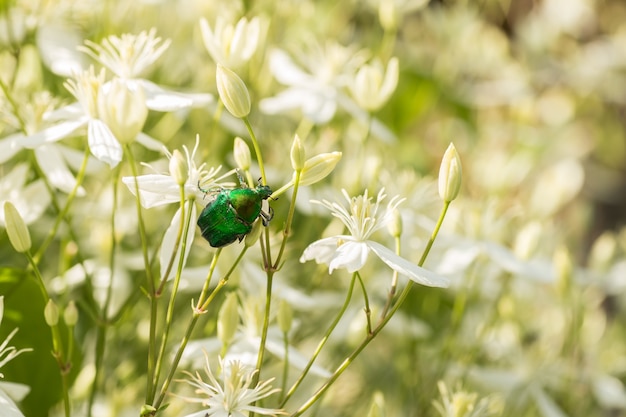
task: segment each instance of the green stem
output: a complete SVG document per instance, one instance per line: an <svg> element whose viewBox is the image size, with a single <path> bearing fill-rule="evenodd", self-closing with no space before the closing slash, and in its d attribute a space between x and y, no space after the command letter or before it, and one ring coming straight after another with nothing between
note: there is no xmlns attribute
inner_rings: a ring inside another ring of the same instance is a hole
<svg viewBox="0 0 626 417"><path fill-rule="evenodd" d="M290 233L295 211L296 203L296 199L298 192L301 175L301 171L299 170L294 172L296 173L294 183L294 187L288 214L285 226L283 233L283 238L275 263L274 261L273 269L278 270L280 266L280 262L282 258L286 245L287 239Z"/></svg>
<svg viewBox="0 0 626 417"><path fill-rule="evenodd" d="M367 291L361 276L360 275L357 270L355 273L357 277L363 293L364 301L365 307L364 305L364 310L366 315L367 323L367 334L371 334L372 330L371 319L371 311L368 298Z"/></svg>
<svg viewBox="0 0 626 417"><path fill-rule="evenodd" d="M265 173L264 165L260 148L257 140L251 125L247 117L246 116L243 120L251 138L256 155L259 166L260 171L263 185L267 185L267 181Z"/></svg>
<svg viewBox="0 0 626 417"><path fill-rule="evenodd" d="M193 310L192 318L190 322L173 360L168 374L161 388L158 399L154 403L153 407L158 410L162 403L166 395L183 353L190 339L193 330L200 316L205 313L210 303L224 286L227 284L230 276L234 270L235 266L242 258L247 248L245 246L240 255L227 273L218 283L216 287L205 301L205 297L221 251L221 248L217 250L214 256L204 285L197 303Z"/></svg>
<svg viewBox="0 0 626 417"><path fill-rule="evenodd" d="M157 386L160 375L163 361L165 355L165 350L173 318L174 308L177 291L179 286L185 259L184 258L185 252L191 215L185 216L185 207L183 202L181 209L181 227L184 227L182 247L178 263L177 270L172 289L166 313L165 328L163 332L161 344L157 359L154 381ZM181 186L181 201L184 201L184 188ZM190 211L191 212L191 205L195 202L189 201ZM174 254L176 254L178 244L174 249ZM163 277L167 277L169 273L168 274Z"/></svg>
<svg viewBox="0 0 626 417"><path fill-rule="evenodd" d="M254 376L251 386L255 386L258 382L260 378L260 372L264 357L266 341L267 341L267 335L269 326L270 316L271 301L273 278L274 272L269 269L267 273L266 292L266 301L262 331L261 338L257 360L256 367L257 371Z"/></svg>
<svg viewBox="0 0 626 417"><path fill-rule="evenodd" d="M371 334L368 334L358 347L343 361L330 377L297 411L289 416L296 417L301 415L320 399L324 394L342 374L355 359L372 340L379 334L389 321L395 314L408 296L413 285L413 281L409 281L388 315L382 319L378 326L373 329ZM441 212L437 223L431 235L426 247L418 263L419 267L423 265L430 251L442 224L449 206L450 202L445 202Z"/></svg>
<svg viewBox="0 0 626 417"><path fill-rule="evenodd" d="M150 324L148 350L148 354L146 392L146 404L150 403L153 397L154 387L154 378L156 355L156 343L157 299L155 291L155 284L150 265L146 232L143 220L140 193L137 177L138 174L135 160L128 144L124 148L124 152L129 162L132 174L134 178L136 207L139 231L140 236L148 290L151 305L150 308Z"/></svg>
<svg viewBox="0 0 626 417"><path fill-rule="evenodd" d="M102 367L106 343L106 337L109 324L108 317L108 312L112 296L113 281L115 268L115 257L117 245L115 222L116 209L118 201L118 183L121 170L119 166L113 170L113 200L110 220L111 234L111 246L109 260L109 264L110 278L106 293L104 305L100 312L100 316L96 322L97 326L94 363L95 371L93 381L88 399L87 413L88 417L92 415L96 395L99 386L102 373Z"/></svg>
<svg viewBox="0 0 626 417"><path fill-rule="evenodd" d="M289 362L289 345L288 332L283 332L283 344L285 352L284 363L282 376L281 393L281 403L284 401L287 382L288 378Z"/></svg>
<svg viewBox="0 0 626 417"><path fill-rule="evenodd" d="M287 402L295 392L305 378L316 359L327 342L332 333L345 313L349 305L353 291L356 279L356 273L354 273L349 286L344 303L333 321L318 344L312 356L296 382L292 385L280 405L281 409Z"/></svg>
<svg viewBox="0 0 626 417"><path fill-rule="evenodd" d="M393 272L392 281L385 305L380 316L381 319L385 317L387 314L397 290L398 276L398 272L394 270ZM400 256L400 236L396 236L395 239L396 254Z"/></svg>

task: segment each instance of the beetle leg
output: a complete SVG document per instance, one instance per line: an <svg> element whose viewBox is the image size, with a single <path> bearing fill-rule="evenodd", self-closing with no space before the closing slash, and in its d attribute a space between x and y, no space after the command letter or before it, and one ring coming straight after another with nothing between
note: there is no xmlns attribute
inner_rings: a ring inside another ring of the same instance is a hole
<svg viewBox="0 0 626 417"><path fill-rule="evenodd" d="M269 207L269 213L267 213L263 211L260 212L260 215L262 219L263 224L266 228L268 226L270 221L273 219L274 215L274 211L272 207Z"/></svg>

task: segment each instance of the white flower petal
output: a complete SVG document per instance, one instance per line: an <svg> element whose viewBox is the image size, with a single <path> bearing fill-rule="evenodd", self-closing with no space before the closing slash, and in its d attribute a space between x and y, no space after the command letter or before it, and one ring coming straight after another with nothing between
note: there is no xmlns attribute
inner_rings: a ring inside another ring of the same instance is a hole
<svg viewBox="0 0 626 417"><path fill-rule="evenodd" d="M329 273L332 273L334 269L343 268L347 269L348 272L352 273L361 269L367 260L369 252L369 247L365 242L355 241L347 241L338 247L329 265Z"/></svg>
<svg viewBox="0 0 626 417"><path fill-rule="evenodd" d="M30 391L31 389L29 386L24 384L6 381L0 381L0 390L6 393L9 397L18 402L23 400Z"/></svg>
<svg viewBox="0 0 626 417"><path fill-rule="evenodd" d="M57 141L66 137L89 122L87 117L81 117L80 119L76 120L62 122L56 125L24 138L21 142L21 145L26 148L34 148L44 143L48 143Z"/></svg>
<svg viewBox="0 0 626 417"><path fill-rule="evenodd" d="M31 224L35 221L40 218L44 211L49 207L51 198L43 180L38 180L31 183L23 189L20 195L15 200L11 200L22 216L27 225Z"/></svg>
<svg viewBox="0 0 626 417"><path fill-rule="evenodd" d="M0 390L0 410L2 410L2 417L24 417L24 415L18 408L13 401L9 398L7 394Z"/></svg>
<svg viewBox="0 0 626 417"><path fill-rule="evenodd" d="M110 165L111 168L115 167L122 159L122 147L109 128L102 120L93 119L88 122L88 144L93 155L100 160Z"/></svg>
<svg viewBox="0 0 626 417"><path fill-rule="evenodd" d="M337 248L337 243L340 238L336 236L334 237L325 238L314 242L307 247L300 258L300 262L303 263L310 260L315 260L319 264L323 263L328 265L332 259Z"/></svg>
<svg viewBox="0 0 626 417"><path fill-rule="evenodd" d="M180 200L180 189L178 185L171 176L159 174L149 174L136 177L139 189L141 203L143 207L150 208L166 204L177 202ZM122 182L127 185L130 191L135 195L135 177L130 176L122 178Z"/></svg>
<svg viewBox="0 0 626 417"><path fill-rule="evenodd" d="M164 236L159 256L160 262L160 272L162 279L173 252L177 236L179 231L181 218L181 210L179 206ZM190 226L187 232L185 251L183 261L183 269L185 265L187 258L192 246L196 228L196 204L192 201L187 201L185 205L185 212L190 216L184 222ZM183 244L182 240L184 236L184 230L180 243L167 279L173 278L177 269Z"/></svg>
<svg viewBox="0 0 626 417"><path fill-rule="evenodd" d="M84 55L79 53L76 47L83 43L83 39L77 30L72 26L63 23L59 21L53 22L49 21L38 27L36 34L38 48L42 58L43 63L54 73L61 76L69 77L76 73L81 71L84 67Z"/></svg>
<svg viewBox="0 0 626 417"><path fill-rule="evenodd" d="M34 151L39 165L42 170L52 185L56 188L64 192L69 193L76 187L77 180L67 167L67 165L60 151L56 145L52 144L48 144L37 147ZM81 196L85 195L85 191L82 186L77 189L77 195Z"/></svg>
<svg viewBox="0 0 626 417"><path fill-rule="evenodd" d="M179 110L191 107L195 104L194 100L200 105L213 101L213 97L209 95L191 94L187 95L187 94L169 91L147 80L137 80L141 85L143 87L146 98L146 106L152 110L166 112Z"/></svg>
<svg viewBox="0 0 626 417"><path fill-rule="evenodd" d="M289 55L280 49L275 49L270 52L270 70L278 82L285 85L306 85L315 82L312 76L305 72L294 63Z"/></svg>
<svg viewBox="0 0 626 417"><path fill-rule="evenodd" d="M389 249L379 243L367 240L366 242L370 249L385 263L394 270L401 274L406 276L413 281L422 285L434 287L447 287L449 283L448 279L426 269L422 268L415 264L399 256Z"/></svg>
<svg viewBox="0 0 626 417"><path fill-rule="evenodd" d="M9 160L18 152L23 148L22 143L24 136L23 134L15 134L6 137L0 140L0 163L3 163Z"/></svg>
<svg viewBox="0 0 626 417"><path fill-rule="evenodd" d="M163 143L157 140L142 132L140 132L134 140L139 143L148 149L159 152L162 151L164 146Z"/></svg>

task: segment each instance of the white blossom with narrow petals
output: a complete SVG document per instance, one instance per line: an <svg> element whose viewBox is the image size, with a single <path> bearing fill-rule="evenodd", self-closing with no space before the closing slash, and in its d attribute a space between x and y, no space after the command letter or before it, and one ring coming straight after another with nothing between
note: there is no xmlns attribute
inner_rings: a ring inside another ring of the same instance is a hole
<svg viewBox="0 0 626 417"><path fill-rule="evenodd" d="M223 381L218 381L211 371L207 356L205 353L205 372L208 380L206 383L197 371L195 375L188 373L190 380L183 380L195 388L195 393L201 397L183 397L186 401L202 404L205 408L201 411L185 416L189 417L245 417L252 413L267 415L285 414L282 410L266 408L254 405L260 400L280 391L280 389L272 389L270 384L273 379L257 383L255 387L251 385L257 370L238 361L231 361L225 362L220 360Z"/></svg>
<svg viewBox="0 0 626 417"><path fill-rule="evenodd" d="M200 19L200 26L205 47L215 62L231 69L236 69L247 63L251 58L257 49L261 35L261 22L259 18L255 17L249 20L245 17L241 18L235 25L227 23L223 17L218 16L214 29L212 29L205 18Z"/></svg>
<svg viewBox="0 0 626 417"><path fill-rule="evenodd" d="M393 251L379 243L369 240L370 236L377 230L385 226L392 217L393 211L403 200L396 196L390 200L384 213L379 213L380 204L385 197L384 189L379 192L375 204L366 191L362 196L350 197L344 189L343 194L350 206L347 210L343 205L325 200L311 202L325 206L330 210L332 215L340 219L348 229L350 235L339 235L318 240L307 247L301 257L300 262L311 260L329 265L329 274L336 269L344 268L349 272L355 272L361 269L367 260L371 251L391 268L415 282L423 285L435 287L448 287L448 280L399 256Z"/></svg>
<svg viewBox="0 0 626 417"><path fill-rule="evenodd" d="M170 40L163 41L160 37L156 36L156 29L152 28L149 32L143 31L138 34L124 34L120 36L113 35L106 38L99 44L94 42L88 41L79 49L106 67L121 79L128 83L131 88L136 88L133 84L139 84L146 95L146 105L149 109L159 111L174 111L195 106L206 105L214 101L212 96L208 94L188 94L169 91L140 76L163 54L170 44Z"/></svg>

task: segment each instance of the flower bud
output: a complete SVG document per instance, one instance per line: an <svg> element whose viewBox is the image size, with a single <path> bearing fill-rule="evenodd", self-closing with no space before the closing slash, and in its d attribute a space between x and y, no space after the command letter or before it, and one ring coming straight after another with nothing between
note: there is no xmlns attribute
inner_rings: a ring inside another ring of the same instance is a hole
<svg viewBox="0 0 626 417"><path fill-rule="evenodd" d="M57 306L52 299L49 299L44 309L44 317L46 322L48 326L52 327L58 325L59 315L59 310Z"/></svg>
<svg viewBox="0 0 626 417"><path fill-rule="evenodd" d="M78 320L78 311L74 302L75 301L70 301L64 311L64 321L66 325L71 327L76 325L76 324Z"/></svg>
<svg viewBox="0 0 626 417"><path fill-rule="evenodd" d="M146 104L146 99L142 87L136 83L132 83L116 78L102 87L98 95L98 114L101 120L105 122L113 134L122 144L132 142L142 130L148 114L148 110Z"/></svg>
<svg viewBox="0 0 626 417"><path fill-rule="evenodd" d="M395 238L401 237L402 231L402 218L400 212L396 207L391 213L391 218L387 225L388 230L391 235Z"/></svg>
<svg viewBox="0 0 626 417"><path fill-rule="evenodd" d="M398 26L398 20L399 18L397 8L394 0L383 0L379 2L378 14L379 20L381 25L384 30L392 32L396 30Z"/></svg>
<svg viewBox="0 0 626 417"><path fill-rule="evenodd" d="M236 73L218 63L216 74L216 83L220 98L228 111L234 116L238 118L244 118L250 113L251 105L251 101L249 93L245 84Z"/></svg>
<svg viewBox="0 0 626 417"><path fill-rule="evenodd" d="M381 108L387 101L395 90L398 82L399 72L399 63L397 58L394 57L389 60L386 71L380 62L376 62L364 65L358 70L354 82L351 86L352 94L359 105L364 109L368 111L373 112Z"/></svg>
<svg viewBox="0 0 626 417"><path fill-rule="evenodd" d="M244 241L244 245L247 247L255 246L254 245L260 236L261 232L261 229L262 221L256 221L253 225L251 231L245 236Z"/></svg>
<svg viewBox="0 0 626 417"><path fill-rule="evenodd" d="M237 297L235 292L230 292L226 297L218 313L217 328L217 336L224 346L228 346L232 340L236 332L238 326L239 320L238 304Z"/></svg>
<svg viewBox="0 0 626 417"><path fill-rule="evenodd" d="M279 327L283 333L287 333L291 329L293 316L293 312L291 307L288 302L283 299L280 301L278 309L277 319Z"/></svg>
<svg viewBox="0 0 626 417"><path fill-rule="evenodd" d="M188 170L187 163L183 157L180 151L174 150L170 159L169 164L169 170L170 174L175 181L179 185L184 185L187 180L188 176Z"/></svg>
<svg viewBox="0 0 626 417"><path fill-rule="evenodd" d="M10 242L16 251L22 253L29 251L31 247L31 238L27 227L23 219L15 207L11 202L6 201L4 205L4 218L7 232Z"/></svg>
<svg viewBox="0 0 626 417"><path fill-rule="evenodd" d="M304 164L300 181L300 185L303 186L310 185L319 181L326 177L332 172L342 156L342 152L333 152L329 153L325 153L317 155L307 160Z"/></svg>
<svg viewBox="0 0 626 417"><path fill-rule="evenodd" d="M453 201L457 196L459 192L462 179L462 174L461 161L456 149L451 142L443 157L440 168L438 186L439 184L439 196L447 203Z"/></svg>
<svg viewBox="0 0 626 417"><path fill-rule="evenodd" d="M249 147L245 141L241 137L236 137L234 141L234 157L235 161L239 168L243 171L249 171L251 164L251 153Z"/></svg>
<svg viewBox="0 0 626 417"><path fill-rule="evenodd" d="M292 166L295 171L301 171L305 164L305 150L303 146L299 136L296 134L293 141L290 154Z"/></svg>

